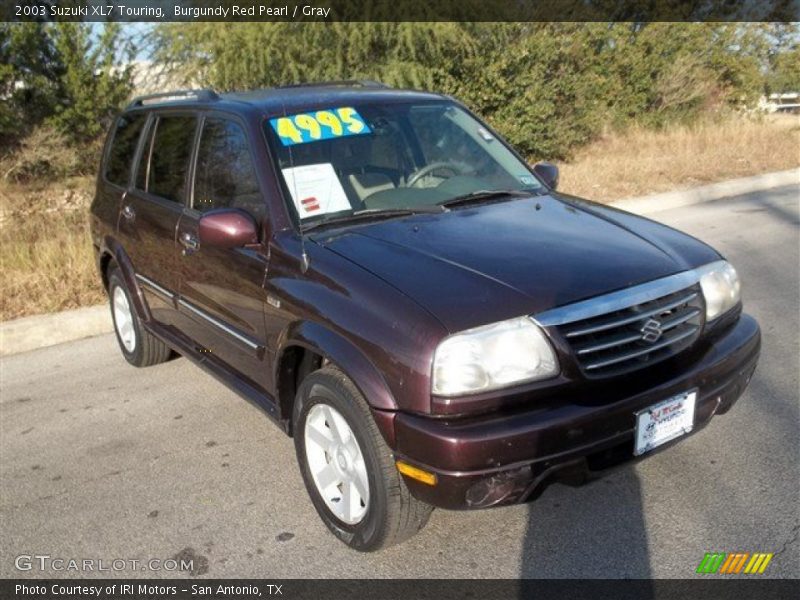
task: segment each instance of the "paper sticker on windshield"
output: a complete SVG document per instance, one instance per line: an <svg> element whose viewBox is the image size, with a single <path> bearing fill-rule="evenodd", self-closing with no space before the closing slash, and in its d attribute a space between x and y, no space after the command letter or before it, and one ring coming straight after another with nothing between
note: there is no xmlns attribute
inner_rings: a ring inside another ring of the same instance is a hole
<svg viewBox="0 0 800 600"><path fill-rule="evenodd" d="M536 179L532 176L528 175L524 175L519 177L520 182L524 185L535 185L536 183Z"/></svg>
<svg viewBox="0 0 800 600"><path fill-rule="evenodd" d="M301 219L338 211L348 210L352 208L339 179L330 163L323 163L281 169L285 180Z"/></svg>
<svg viewBox="0 0 800 600"><path fill-rule="evenodd" d="M359 113L353 107L340 107L342 108L329 109L270 119L270 123L283 145L287 146L348 136L368 134L372 131Z"/></svg>

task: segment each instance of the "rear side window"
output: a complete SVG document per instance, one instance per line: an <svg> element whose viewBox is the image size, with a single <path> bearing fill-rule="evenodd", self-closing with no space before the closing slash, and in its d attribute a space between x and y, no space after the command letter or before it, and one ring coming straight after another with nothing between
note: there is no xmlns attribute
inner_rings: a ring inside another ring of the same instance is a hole
<svg viewBox="0 0 800 600"><path fill-rule="evenodd" d="M246 135L241 126L233 121L217 118L207 118L204 124L200 139L195 177L194 208L202 212L218 208L237 208L245 210L257 218L261 217L263 212L263 202L258 185Z"/></svg>
<svg viewBox="0 0 800 600"><path fill-rule="evenodd" d="M131 171L131 166L142 129L146 120L146 113L122 115L118 118L105 170L105 177L109 182L127 188Z"/></svg>
<svg viewBox="0 0 800 600"><path fill-rule="evenodd" d="M147 187L147 182L149 162L152 145L152 132L155 126L155 122L151 121L150 127L146 129L143 146L138 165L136 169L134 187L139 190L146 191Z"/></svg>
<svg viewBox="0 0 800 600"><path fill-rule="evenodd" d="M189 116L163 116L158 119L154 136L147 179L147 192L178 203L183 203L186 195L186 178L194 137L197 118Z"/></svg>

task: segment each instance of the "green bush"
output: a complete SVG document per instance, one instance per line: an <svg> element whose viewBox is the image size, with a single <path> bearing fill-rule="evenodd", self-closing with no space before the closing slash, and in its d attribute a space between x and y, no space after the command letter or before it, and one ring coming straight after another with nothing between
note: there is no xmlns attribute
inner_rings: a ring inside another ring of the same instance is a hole
<svg viewBox="0 0 800 600"><path fill-rule="evenodd" d="M381 80L391 85L439 91L457 96L492 124L531 159L563 159L604 130L634 123L656 127L691 122L700 116L730 107L750 106L764 90L783 91L800 85L797 24L745 23L297 23L209 23L197 22L154 25L155 61L189 86L208 85L220 90L248 89L319 80L368 78ZM76 151L98 140L132 90L130 61L134 50L118 24L108 23L97 35L84 23L0 23L0 158L13 154L27 135L41 127L52 127ZM36 161L17 173L61 170Z"/></svg>
<svg viewBox="0 0 800 600"><path fill-rule="evenodd" d="M360 78L379 79L392 85L440 91L458 96L532 158L562 158L597 135L603 128L636 122L657 126L692 120L706 111L751 103L763 89L770 25L717 23L330 23L223 24L217 23L163 24L156 28L157 61L171 66L189 84L209 85L221 90L248 89L305 81Z"/></svg>
<svg viewBox="0 0 800 600"><path fill-rule="evenodd" d="M90 175L96 172L102 146L100 137L76 147L58 128L48 124L44 124L37 127L15 144L13 151L0 156L0 176L3 180L21 184L45 184L50 181L83 175Z"/></svg>

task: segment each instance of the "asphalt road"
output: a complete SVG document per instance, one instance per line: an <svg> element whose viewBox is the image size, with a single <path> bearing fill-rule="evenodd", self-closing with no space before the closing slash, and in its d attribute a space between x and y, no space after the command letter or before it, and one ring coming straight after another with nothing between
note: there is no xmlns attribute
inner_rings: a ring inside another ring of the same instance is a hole
<svg viewBox="0 0 800 600"><path fill-rule="evenodd" d="M680 445L586 487L551 486L534 504L476 512L435 511L426 530L403 545L372 555L357 554L334 540L317 517L303 487L291 443L260 412L182 358L147 370L135 370L124 361L111 334L5 358L0 364L0 576L78 576L73 572L15 571L15 557L21 554L43 554L66 559L163 559L182 553L210 577L691 577L706 551L775 552L767 576L800 577L798 502L800 496L798 386L800 224L798 218L799 188L794 186L656 214L656 218L698 236L721 250L737 267L743 280L745 308L761 322L764 336L762 359L750 388L732 411ZM125 570L115 575L173 575Z"/></svg>

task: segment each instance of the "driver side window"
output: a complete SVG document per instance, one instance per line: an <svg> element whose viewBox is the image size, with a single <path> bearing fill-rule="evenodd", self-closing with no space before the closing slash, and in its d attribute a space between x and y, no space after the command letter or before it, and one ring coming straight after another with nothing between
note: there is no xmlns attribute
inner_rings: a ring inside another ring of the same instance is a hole
<svg viewBox="0 0 800 600"><path fill-rule="evenodd" d="M265 213L265 204L259 188L246 135L240 124L230 120L213 117L205 120L200 139L196 169L193 208L201 212L222 208L238 208L246 211L258 220L262 219Z"/></svg>

